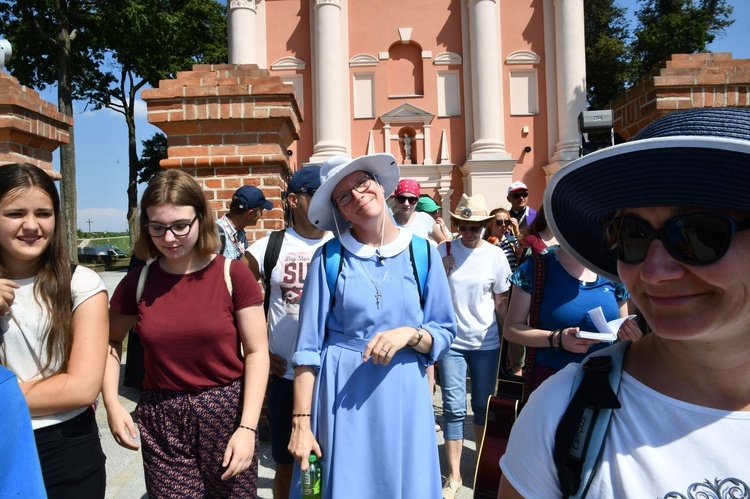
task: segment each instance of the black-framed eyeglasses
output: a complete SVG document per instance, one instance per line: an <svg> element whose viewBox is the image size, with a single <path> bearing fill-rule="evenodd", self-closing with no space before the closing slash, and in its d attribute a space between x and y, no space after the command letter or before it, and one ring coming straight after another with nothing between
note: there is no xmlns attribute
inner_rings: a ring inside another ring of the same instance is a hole
<svg viewBox="0 0 750 499"><path fill-rule="evenodd" d="M723 213L691 213L673 217L664 222L660 228L654 229L647 221L632 215L616 216L606 230L607 242L619 260L625 263L634 264L643 262L653 241L657 239L661 241L670 255L678 261L690 265L707 265L717 262L726 254L736 232L750 229L750 219L738 221Z"/></svg>
<svg viewBox="0 0 750 499"><path fill-rule="evenodd" d="M478 233L482 230L482 226L480 225L458 225L457 230L460 232L467 232Z"/></svg>
<svg viewBox="0 0 750 499"><path fill-rule="evenodd" d="M398 204L403 204L407 202L411 205L415 205L417 203L418 199L417 197L413 197L401 195L398 195L395 197Z"/></svg>
<svg viewBox="0 0 750 499"><path fill-rule="evenodd" d="M528 192L526 191L522 191L524 192L515 192L511 193L511 197L514 199L517 199L524 198L528 197Z"/></svg>
<svg viewBox="0 0 750 499"><path fill-rule="evenodd" d="M359 193L362 193L369 189L374 178L371 174L367 173L354 184L351 188L334 199L334 201L338 207L343 207L347 205L353 200L352 191L355 191Z"/></svg>
<svg viewBox="0 0 750 499"><path fill-rule="evenodd" d="M495 223L497 226L509 226L511 225L511 221L510 220L506 220L497 219L496 218Z"/></svg>
<svg viewBox="0 0 750 499"><path fill-rule="evenodd" d="M197 215L189 222L181 222L166 226L159 224L147 224L146 226L148 233L151 237L155 237L160 238L166 235L167 230L171 231L175 237L182 237L188 235L194 222L198 219Z"/></svg>

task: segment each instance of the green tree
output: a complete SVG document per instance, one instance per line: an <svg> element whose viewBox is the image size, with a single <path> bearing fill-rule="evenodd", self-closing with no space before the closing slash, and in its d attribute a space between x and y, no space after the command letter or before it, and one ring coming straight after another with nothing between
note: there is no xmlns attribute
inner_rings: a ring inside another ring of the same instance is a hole
<svg viewBox="0 0 750 499"><path fill-rule="evenodd" d="M103 27L101 41L112 57L107 69L111 78L108 88L102 93L92 92L89 97L95 108L105 107L124 115L128 131L129 173L127 190L128 198L127 217L130 223L137 208L137 187L140 164L138 160L135 118L135 104L138 91L147 86L156 87L160 80L174 77L178 71L190 70L194 64L221 63L226 62L228 50L226 8L215 0L99 0L99 10L103 18L109 20Z"/></svg>
<svg viewBox="0 0 750 499"><path fill-rule="evenodd" d="M160 161L167 157L167 138L164 134L157 132L149 139L142 141L142 151L138 166L138 183L147 183L161 170Z"/></svg>
<svg viewBox="0 0 750 499"><path fill-rule="evenodd" d="M84 94L94 81L100 81L103 76L98 69L104 60L104 53L96 49L95 36L98 20L90 1L45 0L0 0L0 29L14 47L14 55L8 66L11 73L24 85L41 90L52 84L57 84L58 108L64 116L73 117L73 101L84 98ZM76 259L77 202L76 183L75 140L74 128L70 128L70 144L61 146L60 157L62 220L64 225L67 245L71 258Z"/></svg>
<svg viewBox="0 0 750 499"><path fill-rule="evenodd" d="M631 63L635 76L639 78L649 72L655 65L672 54L703 52L712 41L735 21L730 17L734 9L724 0L638 0L642 6L636 14L638 20L632 45L632 58Z"/></svg>
<svg viewBox="0 0 750 499"><path fill-rule="evenodd" d="M588 106L593 109L603 109L608 107L609 103L625 90L626 85L630 78L629 57L629 33L625 7L617 7L614 0L586 0L584 14L586 47L587 91Z"/></svg>

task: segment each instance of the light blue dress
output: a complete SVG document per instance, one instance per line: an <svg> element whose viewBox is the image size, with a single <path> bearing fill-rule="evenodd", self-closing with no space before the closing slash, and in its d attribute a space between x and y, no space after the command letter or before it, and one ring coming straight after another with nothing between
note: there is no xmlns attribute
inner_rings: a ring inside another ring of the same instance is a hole
<svg viewBox="0 0 750 499"><path fill-rule="evenodd" d="M425 372L426 367L442 357L449 349L456 332L455 317L447 281L439 255L434 247L430 245L431 259L424 292L424 308L420 306L419 296L408 249L411 233L401 229L396 240L380 249L386 261L379 263L373 248L361 245L346 232L340 236L344 250L342 271L337 280L333 310L320 249L313 257L301 300L299 340L291 364L315 367L317 375L313 398L311 425L322 450L323 490L325 498L357 499L379 498L442 498L439 461L432 403ZM417 326L429 331L433 338L432 350L426 356L407 346L397 352L388 367L362 361L362 352L375 333L402 326ZM291 497L300 497L299 469L296 465ZM379 310L376 299L376 283L381 295Z"/></svg>

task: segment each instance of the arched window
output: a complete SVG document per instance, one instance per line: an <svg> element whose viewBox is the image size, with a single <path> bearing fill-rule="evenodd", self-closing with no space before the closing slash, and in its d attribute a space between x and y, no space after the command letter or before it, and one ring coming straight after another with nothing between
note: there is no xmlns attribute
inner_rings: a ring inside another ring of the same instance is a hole
<svg viewBox="0 0 750 499"><path fill-rule="evenodd" d="M409 43L396 43L392 45L389 51L388 71L389 87L389 96L393 97L398 96L420 96L424 95L423 73L422 62L422 52L419 46L411 42Z"/></svg>

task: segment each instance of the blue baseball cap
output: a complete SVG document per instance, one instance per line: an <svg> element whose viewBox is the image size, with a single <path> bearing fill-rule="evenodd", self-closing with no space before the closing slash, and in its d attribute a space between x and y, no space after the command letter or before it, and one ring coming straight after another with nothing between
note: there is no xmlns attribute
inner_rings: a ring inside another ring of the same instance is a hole
<svg viewBox="0 0 750 499"><path fill-rule="evenodd" d="M236 206L241 210L246 211L262 207L263 209L268 210L273 209L273 204L266 199L262 191L256 187L244 185L238 189L233 196L233 205L236 201Z"/></svg>
<svg viewBox="0 0 750 499"><path fill-rule="evenodd" d="M314 191L318 189L321 184L320 175L321 167L317 165L309 165L298 170L289 180L287 193L296 193Z"/></svg>

